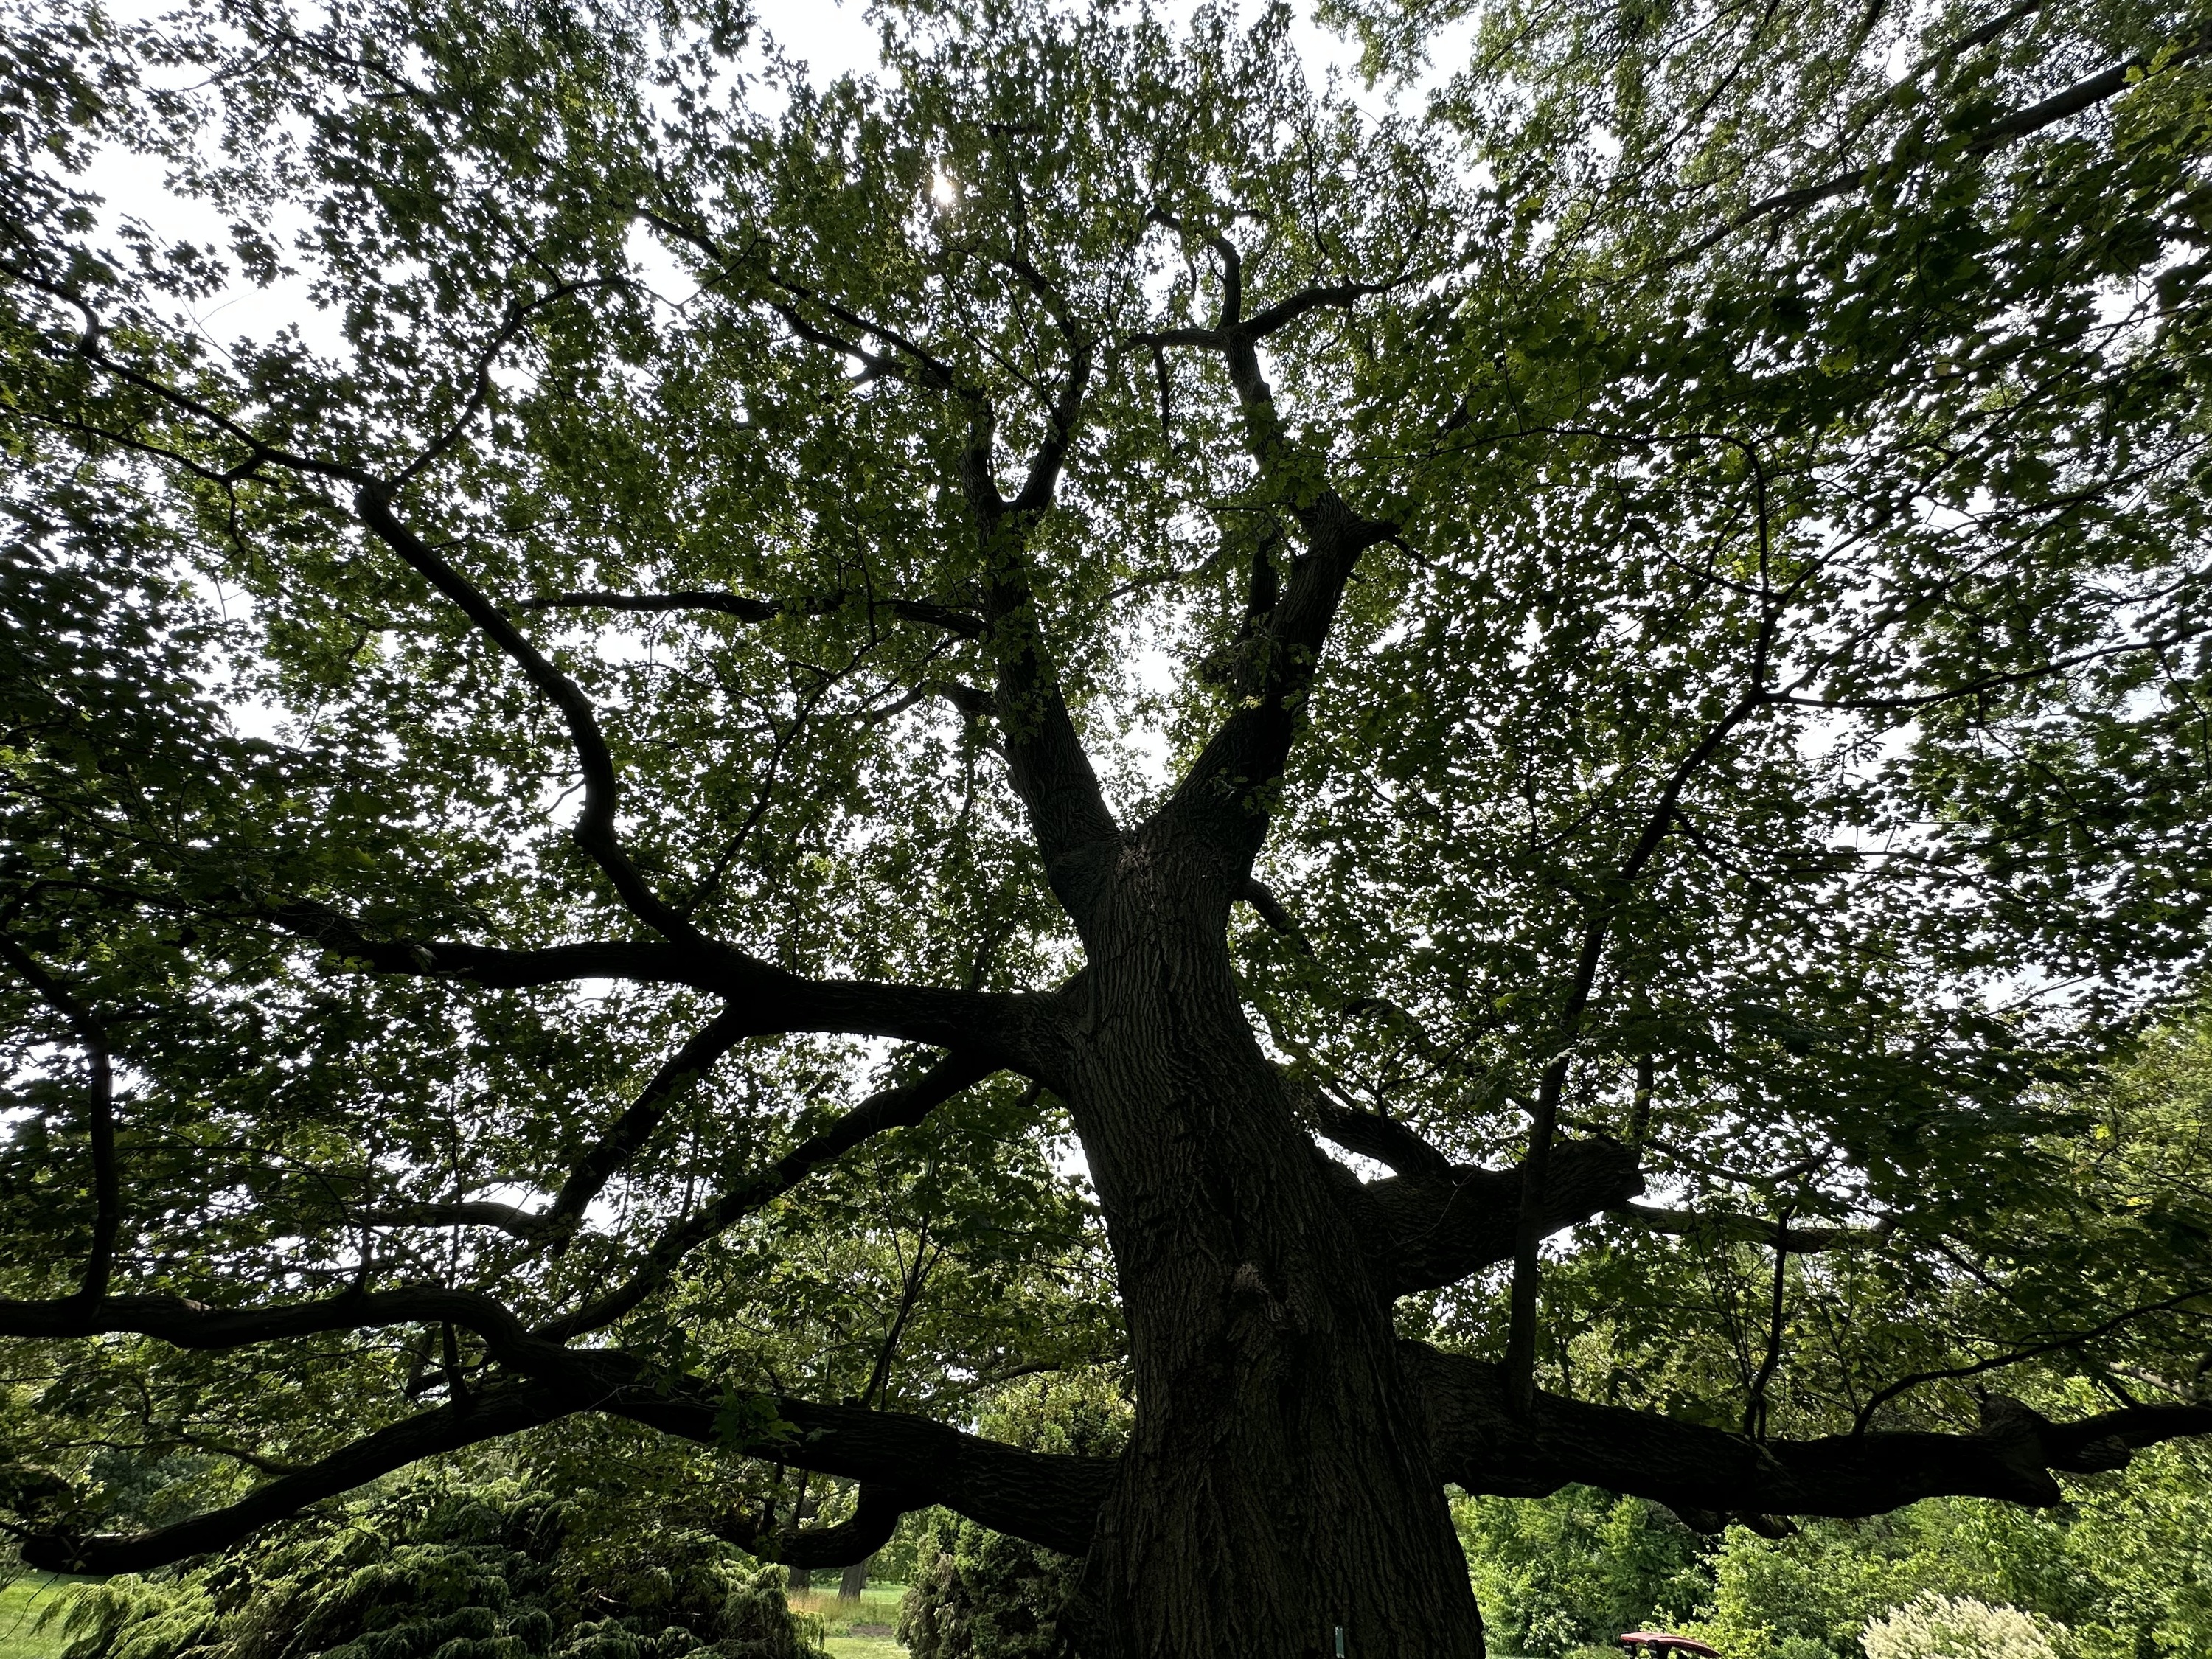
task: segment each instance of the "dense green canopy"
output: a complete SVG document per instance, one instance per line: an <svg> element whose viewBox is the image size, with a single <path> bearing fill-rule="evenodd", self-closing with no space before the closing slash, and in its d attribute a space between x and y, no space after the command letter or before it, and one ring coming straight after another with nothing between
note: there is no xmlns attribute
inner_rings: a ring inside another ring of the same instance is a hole
<svg viewBox="0 0 2212 1659"><path fill-rule="evenodd" d="M1094 1121L1042 1031L1105 972L1096 904L1173 824L1224 850L1237 991L1310 1133L1399 1170L1376 1216L1465 1165L1528 1164L1446 1269L1379 1266L1405 1335L1492 1360L1525 1416L1530 1388L1764 1438L1971 1424L1987 1382L2060 1409L2087 1377L2122 1412L2090 1447L2030 1455L2033 1480L2191 1431L2212 1268L2203 1054L2185 1031L2119 1075L2098 1069L2200 983L2212 895L2206 283L2212 20L2182 4L1348 3L1330 9L1376 79L1315 84L1283 8L1188 17L1014 1L884 8L879 76L813 78L734 4L201 0L155 23L19 3L2 39L0 945L10 1135L0 1160L10 1523L52 1553L144 1521L118 1471L155 1459L204 1505L246 1508L146 1558L203 1547L384 1467L598 1402L693 1439L753 1504L802 1464L863 1480L885 1407L960 1424L1005 1379L1123 1358L1116 1281L1152 1212L1082 1179ZM159 225L101 205L111 180L162 175L172 205ZM969 1506L992 1524L1079 1549L1090 1522Z"/></svg>

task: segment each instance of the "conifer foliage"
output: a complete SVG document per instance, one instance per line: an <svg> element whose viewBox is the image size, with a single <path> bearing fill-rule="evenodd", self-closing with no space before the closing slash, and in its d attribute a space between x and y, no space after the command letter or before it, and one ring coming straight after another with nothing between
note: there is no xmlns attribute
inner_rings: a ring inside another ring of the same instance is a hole
<svg viewBox="0 0 2212 1659"><path fill-rule="evenodd" d="M621 1547L574 1535L575 1508L510 1482L472 1485L431 1475L332 1518L295 1523L200 1571L153 1578L125 1576L82 1589L65 1603L66 1659L822 1659L818 1641L787 1607L781 1570L761 1567L711 1537L631 1532Z"/></svg>

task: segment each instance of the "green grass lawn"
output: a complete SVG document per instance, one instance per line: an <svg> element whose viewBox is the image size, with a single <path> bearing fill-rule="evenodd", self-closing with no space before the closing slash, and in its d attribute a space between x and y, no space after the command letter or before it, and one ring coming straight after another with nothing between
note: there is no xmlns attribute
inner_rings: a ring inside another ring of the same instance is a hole
<svg viewBox="0 0 2212 1659"><path fill-rule="evenodd" d="M848 1636L826 1638L824 1644L832 1659L902 1659L906 1650L891 1637Z"/></svg>
<svg viewBox="0 0 2212 1659"><path fill-rule="evenodd" d="M899 1607L906 1591L903 1585L871 1583L857 1605L840 1602L832 1589L799 1593L789 1597L793 1610L818 1616L824 1623L826 1648L832 1659L902 1659L905 1651L890 1633L896 1626Z"/></svg>
<svg viewBox="0 0 2212 1659"><path fill-rule="evenodd" d="M0 1659L55 1659L67 1642L56 1622L40 1629L40 1616L53 1607L78 1580L49 1574L27 1574L0 1586Z"/></svg>

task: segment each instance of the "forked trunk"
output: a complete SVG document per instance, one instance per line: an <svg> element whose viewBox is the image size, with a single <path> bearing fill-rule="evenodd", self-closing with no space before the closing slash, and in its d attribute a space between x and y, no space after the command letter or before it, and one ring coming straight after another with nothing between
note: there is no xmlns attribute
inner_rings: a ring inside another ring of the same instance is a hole
<svg viewBox="0 0 2212 1659"><path fill-rule="evenodd" d="M1247 1025L1231 977L1219 915L1190 915L1189 881L1151 880L1133 850L1101 935L1092 938L1088 1031L1069 1102L1106 1214L1129 1329L1138 1410L1135 1432L1086 1559L1077 1642L1100 1659L1324 1659L1341 1650L1348 1659L1481 1659L1481 1625L1438 1478L1400 1371L1389 1314L1327 1168Z"/></svg>

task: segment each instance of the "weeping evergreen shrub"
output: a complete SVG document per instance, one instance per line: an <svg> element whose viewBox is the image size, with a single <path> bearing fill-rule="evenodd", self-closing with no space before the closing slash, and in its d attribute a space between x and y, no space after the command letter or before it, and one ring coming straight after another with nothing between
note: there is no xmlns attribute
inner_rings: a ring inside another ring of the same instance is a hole
<svg viewBox="0 0 2212 1659"><path fill-rule="evenodd" d="M578 1524L575 1506L513 1482L459 1486L432 1477L357 1507L339 1522L306 1522L252 1543L208 1566L156 1577L123 1577L82 1589L67 1606L65 1659L822 1659L818 1623L788 1612L781 1569L759 1566L708 1534L673 1531L600 1537Z"/></svg>

